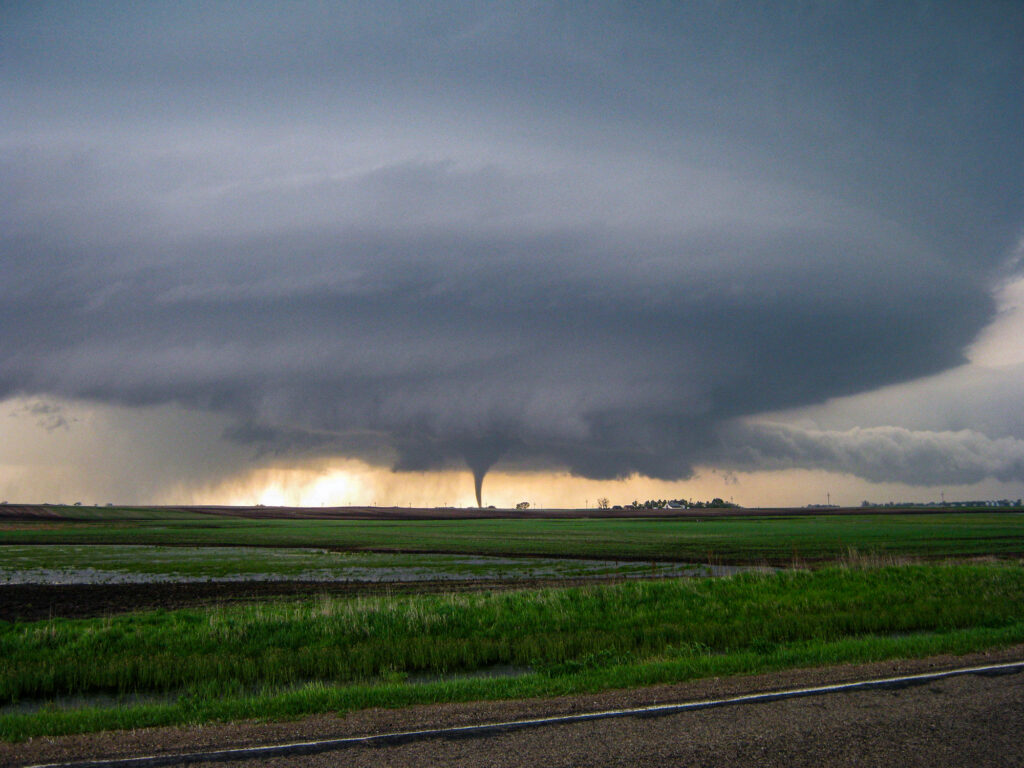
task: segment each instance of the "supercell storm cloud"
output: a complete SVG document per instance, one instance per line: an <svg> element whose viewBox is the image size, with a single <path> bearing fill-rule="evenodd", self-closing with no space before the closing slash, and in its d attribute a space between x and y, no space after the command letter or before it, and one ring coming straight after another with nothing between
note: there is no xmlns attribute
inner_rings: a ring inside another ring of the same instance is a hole
<svg viewBox="0 0 1024 768"><path fill-rule="evenodd" d="M1013 274L1010 259L1022 229L1024 11L1019 3L695 4L679 7L443 4L426 10L405 4L157 6L35 3L2 10L4 55L0 125L0 396L47 395L133 405L173 403L232 416L231 438L285 454L357 456L401 469L470 465L479 475L499 459L521 468L564 468L583 476L685 478L708 456L727 468L826 467L871 478L932 482L964 446L948 433L906 467L884 459L894 433L742 433L742 419L934 374L962 364L966 347L994 317L993 289ZM1020 454L983 466L965 476L1022 475ZM972 457L994 450L973 432Z"/></svg>

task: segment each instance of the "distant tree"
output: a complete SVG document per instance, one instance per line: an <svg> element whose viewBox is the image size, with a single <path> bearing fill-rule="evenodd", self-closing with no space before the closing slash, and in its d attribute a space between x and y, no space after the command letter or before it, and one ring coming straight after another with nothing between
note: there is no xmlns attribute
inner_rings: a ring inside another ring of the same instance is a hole
<svg viewBox="0 0 1024 768"><path fill-rule="evenodd" d="M635 509L662 509L670 506L694 509L715 508L739 508L734 502L728 502L716 497L710 501L706 501L688 500L683 498L670 500L661 499L653 500L648 500L642 503L634 501L632 507Z"/></svg>
<svg viewBox="0 0 1024 768"><path fill-rule="evenodd" d="M516 504L516 510L527 510L530 506L529 502L524 501Z"/></svg>
<svg viewBox="0 0 1024 768"><path fill-rule="evenodd" d="M609 509L609 499L606 497L601 497L597 499L597 507L600 509Z"/></svg>

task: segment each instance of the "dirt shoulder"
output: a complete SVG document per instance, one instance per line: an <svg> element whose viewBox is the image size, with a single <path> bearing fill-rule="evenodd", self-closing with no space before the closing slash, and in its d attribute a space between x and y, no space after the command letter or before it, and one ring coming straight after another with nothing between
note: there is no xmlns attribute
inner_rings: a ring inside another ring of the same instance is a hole
<svg viewBox="0 0 1024 768"><path fill-rule="evenodd" d="M1024 644L1003 650L959 656L944 655L922 659L897 660L867 664L835 666L729 678L709 678L680 684L611 691L595 694L542 699L421 706L398 709L372 709L340 715L318 715L287 722L247 722L183 728L158 728L53 738L39 738L16 744L0 743L0 766L21 766L61 761L160 754L168 754L306 740L338 738L388 732L435 728L657 704L690 701L799 687L935 671L958 667L1024 660Z"/></svg>

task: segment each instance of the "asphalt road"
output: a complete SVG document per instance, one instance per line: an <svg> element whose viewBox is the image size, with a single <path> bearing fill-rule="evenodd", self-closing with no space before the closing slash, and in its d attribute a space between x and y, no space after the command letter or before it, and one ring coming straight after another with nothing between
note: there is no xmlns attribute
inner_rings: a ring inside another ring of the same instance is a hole
<svg viewBox="0 0 1024 768"><path fill-rule="evenodd" d="M359 745L311 755L200 763L209 766L438 766L861 766L971 766L1024 766L1024 667L1013 673L962 675L897 686L731 705L659 716L611 718L460 737L433 737L388 745ZM156 755L180 764L172 755L409 731L582 714L633 707L659 706L909 675L932 674L951 669L1018 662L1024 659L1024 645L985 653L845 665L730 678L709 678L674 684L545 699L447 704L317 715L286 722L244 722L194 727L145 729L28 740L18 744L0 743L0 767Z"/></svg>
<svg viewBox="0 0 1024 768"><path fill-rule="evenodd" d="M900 766L1024 766L1024 672L955 677L889 689L844 692L763 703L750 703L655 717L628 717L533 728L476 737L436 738L396 745L347 748L322 754L259 760L258 765L275 766L584 766ZM217 765L251 768L256 761L217 763Z"/></svg>

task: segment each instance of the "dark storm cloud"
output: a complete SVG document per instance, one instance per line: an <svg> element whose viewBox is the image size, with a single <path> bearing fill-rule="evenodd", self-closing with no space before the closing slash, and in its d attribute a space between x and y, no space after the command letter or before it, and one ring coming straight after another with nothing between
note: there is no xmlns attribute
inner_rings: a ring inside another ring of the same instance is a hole
<svg viewBox="0 0 1024 768"><path fill-rule="evenodd" d="M1021 224L1022 12L1016 4L854 8L814 3L780 10L698 3L677 11L451 6L424 13L362 5L339 12L300 6L222 5L216 10L34 4L9 13L3 93L12 107L0 119L0 268L0 394L43 393L131 404L174 402L229 413L240 425L231 436L271 451L355 454L414 470L467 461L479 473L501 455L520 467L559 466L583 475L682 477L721 448L718 430L738 417L805 404L947 369L993 314L991 290ZM754 464L766 466L811 455L761 439Z"/></svg>

